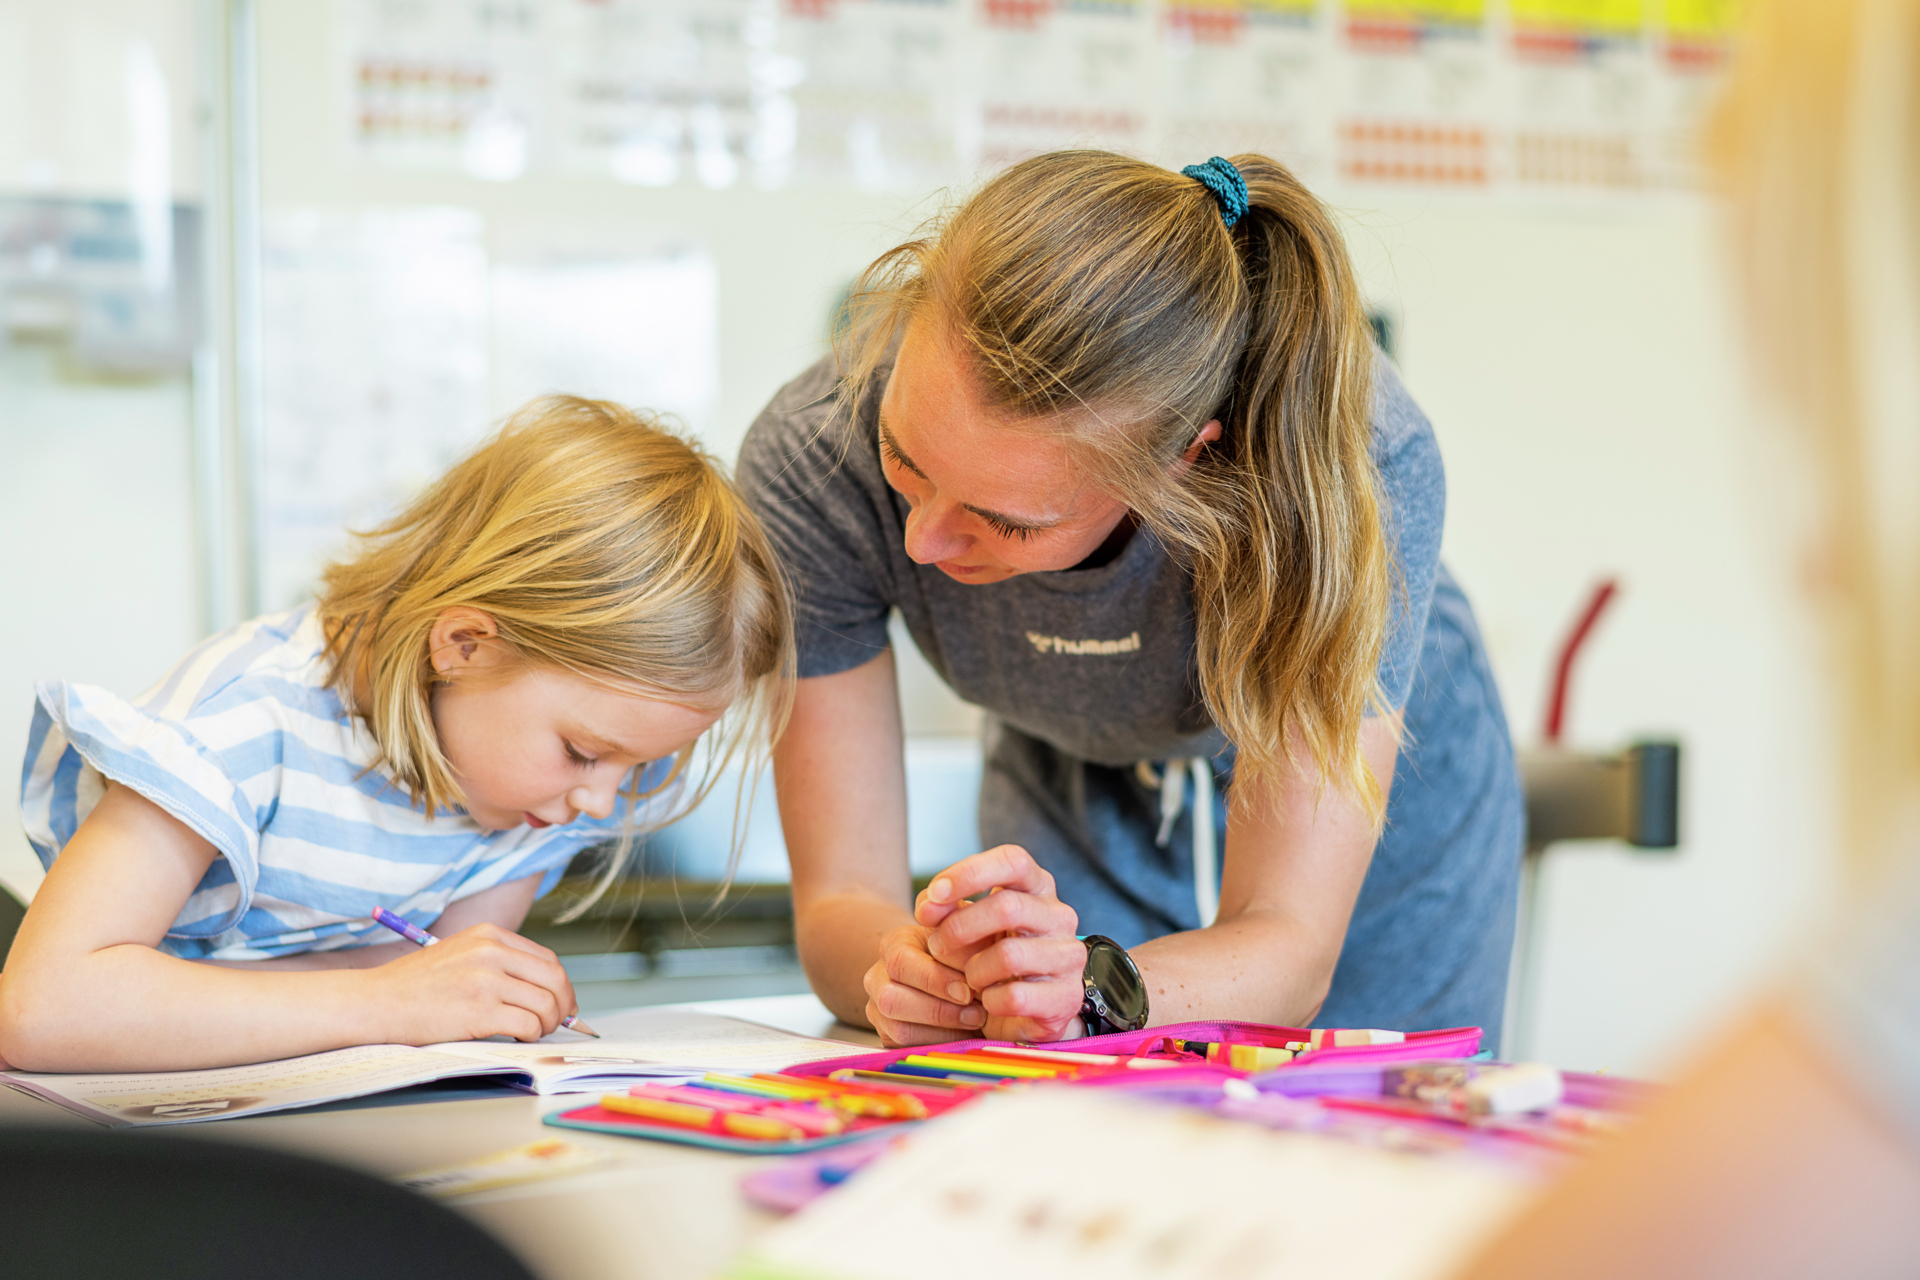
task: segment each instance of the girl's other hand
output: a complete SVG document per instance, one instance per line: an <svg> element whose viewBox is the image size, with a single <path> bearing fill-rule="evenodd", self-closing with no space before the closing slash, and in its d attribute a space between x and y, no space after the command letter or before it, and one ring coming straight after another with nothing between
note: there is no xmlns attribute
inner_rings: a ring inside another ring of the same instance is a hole
<svg viewBox="0 0 1920 1280"><path fill-rule="evenodd" d="M927 1044L977 1036L987 1016L975 999L975 993L959 971L934 959L927 950L928 929L914 924L896 929L882 937L882 956L865 974L864 985L868 998L865 1015L888 1048Z"/></svg>
<svg viewBox="0 0 1920 1280"><path fill-rule="evenodd" d="M375 990L387 1042L418 1045L503 1035L530 1042L556 1030L562 1018L577 1011L577 1001L564 968L551 950L493 923L480 923L459 931L436 945L416 950L363 973Z"/></svg>
<svg viewBox="0 0 1920 1280"><path fill-rule="evenodd" d="M925 945L933 960L959 969L989 1016L982 1034L993 1039L1048 1042L1079 1036L1086 949L1077 937L1077 912L1056 897L1054 878L1019 846L1003 845L960 861L936 877L916 902L916 920L929 930Z"/></svg>

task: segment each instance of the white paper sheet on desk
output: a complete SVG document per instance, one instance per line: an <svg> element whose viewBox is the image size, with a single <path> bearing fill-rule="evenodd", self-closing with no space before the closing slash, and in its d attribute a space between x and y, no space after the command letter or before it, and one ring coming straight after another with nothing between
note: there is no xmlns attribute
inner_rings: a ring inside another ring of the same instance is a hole
<svg viewBox="0 0 1920 1280"><path fill-rule="evenodd" d="M709 1072L744 1073L779 1070L795 1064L872 1052L867 1046L805 1037L746 1021L686 1010L645 1008L592 1018L599 1040L563 1031L534 1044L471 1042L431 1046L435 1051L512 1067L528 1075L531 1089L542 1094L600 1092L636 1078L697 1076Z"/></svg>
<svg viewBox="0 0 1920 1280"><path fill-rule="evenodd" d="M813 1039L735 1019L682 1010L642 1009L595 1019L602 1040L564 1031L535 1043L459 1042L422 1048L398 1045L361 1046L265 1063L194 1071L109 1074L0 1073L6 1081L95 1121L119 1127L190 1123L304 1107L453 1078L495 1076L542 1094L606 1091L636 1079L695 1076L707 1071L759 1071L869 1051L863 1046Z"/></svg>
<svg viewBox="0 0 1920 1280"><path fill-rule="evenodd" d="M1313 1134L1275 1131L1192 1112L1064 1087L1042 1087L986 1097L916 1130L900 1147L764 1236L726 1273L728 1280L1193 1280L1295 1280L1307 1276L1337 1276L1344 1280L1438 1280L1462 1262L1464 1253L1526 1200L1529 1184L1480 1158L1389 1151Z"/></svg>

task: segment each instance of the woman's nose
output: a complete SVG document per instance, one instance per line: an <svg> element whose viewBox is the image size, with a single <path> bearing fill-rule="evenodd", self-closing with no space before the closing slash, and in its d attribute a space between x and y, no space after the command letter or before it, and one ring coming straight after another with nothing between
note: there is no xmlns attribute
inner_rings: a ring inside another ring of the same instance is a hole
<svg viewBox="0 0 1920 1280"><path fill-rule="evenodd" d="M929 564L955 558L967 549L968 540L958 527L958 518L962 513L956 505L935 500L917 503L908 514L904 534L904 550L916 563Z"/></svg>

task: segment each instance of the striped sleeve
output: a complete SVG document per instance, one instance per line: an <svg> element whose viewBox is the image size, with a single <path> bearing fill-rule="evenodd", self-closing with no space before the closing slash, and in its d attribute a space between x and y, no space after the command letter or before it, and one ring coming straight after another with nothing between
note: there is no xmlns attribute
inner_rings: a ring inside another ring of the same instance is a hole
<svg viewBox="0 0 1920 1280"><path fill-rule="evenodd" d="M207 840L223 856L196 890L170 932L187 937L209 937L231 927L245 914L258 879L262 816L221 757L180 722L163 719L98 687L60 682L39 683L22 780L22 815L28 838L48 868L104 793L104 780L127 785Z"/></svg>

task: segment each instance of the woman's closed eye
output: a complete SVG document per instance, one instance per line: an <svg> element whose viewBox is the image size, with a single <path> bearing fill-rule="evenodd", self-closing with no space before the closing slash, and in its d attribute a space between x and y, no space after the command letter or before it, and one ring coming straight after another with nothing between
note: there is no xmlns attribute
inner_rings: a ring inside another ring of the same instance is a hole
<svg viewBox="0 0 1920 1280"><path fill-rule="evenodd" d="M1016 525L996 517L988 515L981 515L981 519L999 536L1024 542L1030 539L1037 531L1032 527Z"/></svg>
<svg viewBox="0 0 1920 1280"><path fill-rule="evenodd" d="M597 759L587 756L580 752L572 742L563 739L563 745L569 761L577 767L589 767L597 763Z"/></svg>

